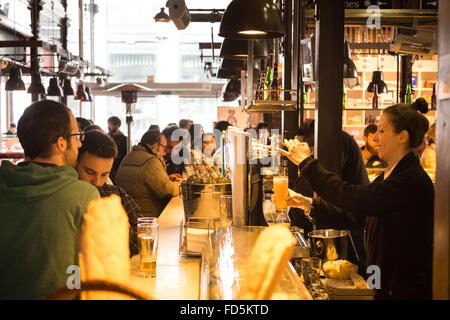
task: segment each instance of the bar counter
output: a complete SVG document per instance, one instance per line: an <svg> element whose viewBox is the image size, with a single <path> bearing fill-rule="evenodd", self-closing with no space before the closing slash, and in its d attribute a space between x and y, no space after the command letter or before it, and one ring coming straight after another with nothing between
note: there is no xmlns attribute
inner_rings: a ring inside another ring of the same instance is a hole
<svg viewBox="0 0 450 320"><path fill-rule="evenodd" d="M198 300L200 296L200 269L201 257L184 257L179 254L179 244L180 222L184 215L183 200L179 197L173 197L159 217L159 242L156 269L156 277L150 278L144 278L139 276L139 255L133 256L131 260L131 279L130 283L132 287L145 293L155 299L162 300Z"/></svg>

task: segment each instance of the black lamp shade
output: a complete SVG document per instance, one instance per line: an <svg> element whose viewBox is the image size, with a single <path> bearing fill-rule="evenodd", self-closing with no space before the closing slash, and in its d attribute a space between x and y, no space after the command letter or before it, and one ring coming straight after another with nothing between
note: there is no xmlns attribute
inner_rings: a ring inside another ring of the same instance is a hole
<svg viewBox="0 0 450 320"><path fill-rule="evenodd" d="M387 86L383 80L384 79L382 71L374 71L373 73L372 80L369 85L367 89L368 92L374 92L375 88L376 86L377 88L377 93L379 94L383 94L388 92L388 90Z"/></svg>
<svg viewBox="0 0 450 320"><path fill-rule="evenodd" d="M81 83L79 83L77 87L77 91L76 94L74 98L76 100L87 101L87 97L84 89L84 85Z"/></svg>
<svg viewBox="0 0 450 320"><path fill-rule="evenodd" d="M171 21L170 17L164 12L164 8L161 8L161 11L157 14L154 17L155 22L165 22L167 23Z"/></svg>
<svg viewBox="0 0 450 320"><path fill-rule="evenodd" d="M242 60L246 60L248 56L248 40L224 39L221 47L220 56L222 58ZM267 41L263 39L259 39L254 41L254 45L253 56L256 59L265 59L269 57L269 47Z"/></svg>
<svg viewBox="0 0 450 320"><path fill-rule="evenodd" d="M40 74L36 74L38 75L32 76L32 80L27 92L31 94L32 93L36 94L45 95L46 93L45 87L44 87L42 83Z"/></svg>
<svg viewBox="0 0 450 320"><path fill-rule="evenodd" d="M86 86L85 89L87 100L88 101L90 102L93 101L92 96L90 92L90 88Z"/></svg>
<svg viewBox="0 0 450 320"><path fill-rule="evenodd" d="M241 83L239 79L230 79L224 88L223 93L223 101L228 102L236 100L240 95L241 87Z"/></svg>
<svg viewBox="0 0 450 320"><path fill-rule="evenodd" d="M63 92L61 87L59 86L57 78L51 78L49 84L48 90L47 91L47 95L50 96L59 96L59 97L63 96Z"/></svg>
<svg viewBox="0 0 450 320"><path fill-rule="evenodd" d="M22 72L20 68L15 66L11 68L10 73L10 77L6 83L5 90L8 91L12 91L25 90L25 85L22 79Z"/></svg>
<svg viewBox="0 0 450 320"><path fill-rule="evenodd" d="M244 70L247 69L247 61L245 60L239 60L227 59L223 59L220 66L221 69L240 70Z"/></svg>
<svg viewBox="0 0 450 320"><path fill-rule="evenodd" d="M270 39L283 37L285 33L281 18L280 12L272 0L233 0L228 6L223 15L219 31L219 36L232 39L241 39L245 40L252 39Z"/></svg>
<svg viewBox="0 0 450 320"><path fill-rule="evenodd" d="M217 73L217 78L224 79L239 79L241 76L241 70L239 69L225 69L219 68L218 72Z"/></svg>
<svg viewBox="0 0 450 320"><path fill-rule="evenodd" d="M356 67L351 57L350 47L348 41L345 41L344 48L344 57L343 61L344 63L343 78L345 79L354 78L358 78L358 75Z"/></svg>
<svg viewBox="0 0 450 320"><path fill-rule="evenodd" d="M71 84L71 80L69 79L64 79L63 90L64 97L65 96L72 96L74 95L74 91Z"/></svg>

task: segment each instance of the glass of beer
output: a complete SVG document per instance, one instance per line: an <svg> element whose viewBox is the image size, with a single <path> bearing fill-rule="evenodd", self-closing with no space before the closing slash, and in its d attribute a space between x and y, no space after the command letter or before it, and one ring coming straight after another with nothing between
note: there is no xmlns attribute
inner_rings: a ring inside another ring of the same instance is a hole
<svg viewBox="0 0 450 320"><path fill-rule="evenodd" d="M155 220L154 222L150 222L140 223L137 225L138 231L138 242L140 258L140 266L141 276L146 278L149 277L156 277L156 264L158 244L158 225Z"/></svg>
<svg viewBox="0 0 450 320"><path fill-rule="evenodd" d="M273 189L275 197L275 206L278 213L286 213L287 208L288 186L288 177L286 176L274 176L273 179Z"/></svg>
<svg viewBox="0 0 450 320"><path fill-rule="evenodd" d="M220 198L220 208L221 224L222 228L232 227L233 218L232 205L232 195L221 195Z"/></svg>

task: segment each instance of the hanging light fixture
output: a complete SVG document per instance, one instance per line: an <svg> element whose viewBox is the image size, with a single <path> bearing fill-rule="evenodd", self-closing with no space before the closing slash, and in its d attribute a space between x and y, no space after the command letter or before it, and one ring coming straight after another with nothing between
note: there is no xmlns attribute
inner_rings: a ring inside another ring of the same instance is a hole
<svg viewBox="0 0 450 320"><path fill-rule="evenodd" d="M224 40L221 46L220 57L223 58L239 60L246 60L248 56L248 40L224 39ZM259 39L254 41L254 53L253 55L255 59L267 59L269 56L269 47L266 39Z"/></svg>
<svg viewBox="0 0 450 320"><path fill-rule="evenodd" d="M230 79L224 88L223 93L223 101L226 102L230 102L236 100L240 95L241 87L241 83L239 79Z"/></svg>
<svg viewBox="0 0 450 320"><path fill-rule="evenodd" d="M90 88L87 86L86 85L85 89L87 100L88 102L92 102L93 101L92 96L90 92Z"/></svg>
<svg viewBox="0 0 450 320"><path fill-rule="evenodd" d="M32 80L27 92L31 94L36 94L45 95L46 93L45 87L43 86L41 78L41 76L39 73L33 76L32 75Z"/></svg>
<svg viewBox="0 0 450 320"><path fill-rule="evenodd" d="M76 100L87 101L87 98L83 83L81 82L80 81L77 87L77 91L76 94L74 98Z"/></svg>
<svg viewBox="0 0 450 320"><path fill-rule="evenodd" d="M376 87L377 89L377 93L379 94L383 94L388 92L388 89L386 84L384 81L383 72L379 70L375 71L374 71L372 76L372 80L369 84L368 88L367 89L368 92L374 92Z"/></svg>
<svg viewBox="0 0 450 320"><path fill-rule="evenodd" d="M343 74L344 82L345 86L351 89L352 88L356 86L358 82L358 73L355 65L351 57L351 53L349 44L347 40L346 39L344 46L344 54L343 67L344 65Z"/></svg>
<svg viewBox="0 0 450 320"><path fill-rule="evenodd" d="M74 95L74 91L72 87L70 78L66 78L65 80L64 78L63 89L63 93L65 97L69 96L73 96Z"/></svg>
<svg viewBox="0 0 450 320"><path fill-rule="evenodd" d="M166 40L168 37L169 30L171 18L164 12L164 7L163 9L162 7L160 12L154 16L155 24L155 30L156 38L159 40Z"/></svg>
<svg viewBox="0 0 450 320"><path fill-rule="evenodd" d="M55 77L54 77L50 79L49 86L47 91L47 95L50 96L56 96L60 97L63 96L63 91L59 84L58 83L58 79Z"/></svg>
<svg viewBox="0 0 450 320"><path fill-rule="evenodd" d="M262 39L279 38L285 35L284 27L282 23L280 12L272 0L233 0L228 6L224 13L220 26L219 36L232 39Z"/></svg>
<svg viewBox="0 0 450 320"><path fill-rule="evenodd" d="M21 68L17 66L13 66L10 70L10 76L6 83L5 90L8 91L12 91L25 90L25 85L22 79L22 73Z"/></svg>

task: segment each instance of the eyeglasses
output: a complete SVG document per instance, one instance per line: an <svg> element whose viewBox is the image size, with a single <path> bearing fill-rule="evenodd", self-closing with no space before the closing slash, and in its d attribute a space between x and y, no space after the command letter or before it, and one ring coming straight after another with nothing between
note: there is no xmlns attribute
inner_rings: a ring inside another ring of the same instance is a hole
<svg viewBox="0 0 450 320"><path fill-rule="evenodd" d="M75 136L78 141L84 141L85 133L82 131L80 131L80 132L68 135L70 136L68 137Z"/></svg>

